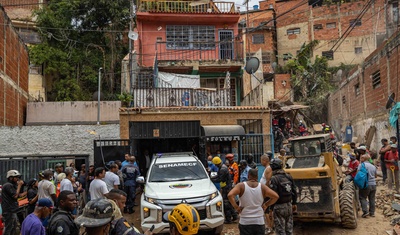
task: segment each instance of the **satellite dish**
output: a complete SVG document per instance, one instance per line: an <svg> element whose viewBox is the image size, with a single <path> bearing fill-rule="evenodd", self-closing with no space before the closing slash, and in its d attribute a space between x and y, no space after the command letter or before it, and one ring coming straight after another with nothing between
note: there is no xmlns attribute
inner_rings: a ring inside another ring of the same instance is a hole
<svg viewBox="0 0 400 235"><path fill-rule="evenodd" d="M138 33L137 33L133 31L129 31L128 35L128 39L129 38L132 40L137 40L138 38Z"/></svg>
<svg viewBox="0 0 400 235"><path fill-rule="evenodd" d="M256 57L252 57L250 58L246 61L245 70L248 74L252 74L256 72L258 70L260 63L259 59Z"/></svg>
<svg viewBox="0 0 400 235"><path fill-rule="evenodd" d="M394 97L395 99L395 93L392 93L388 98L387 102L385 108L386 106L386 110L387 109L391 108L392 104L395 103Z"/></svg>

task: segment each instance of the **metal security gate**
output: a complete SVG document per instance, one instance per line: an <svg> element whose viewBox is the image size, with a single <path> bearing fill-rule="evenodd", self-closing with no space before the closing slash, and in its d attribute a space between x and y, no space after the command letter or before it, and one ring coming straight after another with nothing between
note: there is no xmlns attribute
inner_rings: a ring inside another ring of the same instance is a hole
<svg viewBox="0 0 400 235"><path fill-rule="evenodd" d="M240 145L239 147L241 159L238 160L244 159L246 160L249 155L252 154L253 158L256 163L260 163L260 159L261 155L262 155L269 150L270 150L270 142L271 136L270 134L264 135L266 134L246 134L245 136L245 140L240 141ZM266 143L267 149L265 149L264 144L265 143Z"/></svg>
<svg viewBox="0 0 400 235"><path fill-rule="evenodd" d="M59 163L63 163L65 168L67 163L71 162L75 163L76 167L79 167L77 163L84 164L88 167L89 161L89 155L81 155L67 156L63 155L59 156L53 156L31 156L27 157L23 156L8 157L4 157L0 156L0 184L3 184L7 181L6 176L7 171L12 170L18 170L22 175L22 179L26 182L33 178L38 178L38 173L43 170L50 168L54 168L55 164Z"/></svg>
<svg viewBox="0 0 400 235"><path fill-rule="evenodd" d="M220 30L218 31L219 35L219 41L220 39L219 49L219 59L233 59L234 53L233 48L233 31L231 30Z"/></svg>
<svg viewBox="0 0 400 235"><path fill-rule="evenodd" d="M113 161L118 160L124 161L125 159L124 157L126 153L128 153L132 154L131 149L131 141L128 139L107 139L105 140L94 140L94 163L95 167L105 166L109 161Z"/></svg>

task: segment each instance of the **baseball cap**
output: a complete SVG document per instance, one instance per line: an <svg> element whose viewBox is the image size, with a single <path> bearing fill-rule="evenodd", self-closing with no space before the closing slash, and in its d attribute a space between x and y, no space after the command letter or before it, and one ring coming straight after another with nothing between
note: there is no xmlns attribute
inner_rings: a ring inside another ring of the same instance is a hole
<svg viewBox="0 0 400 235"><path fill-rule="evenodd" d="M397 148L397 144L391 144L391 148Z"/></svg>
<svg viewBox="0 0 400 235"><path fill-rule="evenodd" d="M36 204L36 206L41 207L46 207L51 209L53 208L53 204L51 200L47 198L42 198L41 200L40 198Z"/></svg>

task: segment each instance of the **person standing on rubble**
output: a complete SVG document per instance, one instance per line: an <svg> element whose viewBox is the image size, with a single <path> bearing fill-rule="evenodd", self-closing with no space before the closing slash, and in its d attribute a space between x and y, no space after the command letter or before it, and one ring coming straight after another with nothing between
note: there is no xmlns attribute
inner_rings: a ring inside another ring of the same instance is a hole
<svg viewBox="0 0 400 235"><path fill-rule="evenodd" d="M358 170L360 170L362 166L363 163L368 172L368 187L364 189L359 189L359 196L363 213L362 216L363 218L367 218L368 216L375 217L375 205L376 183L376 167L373 165L368 161L369 157L368 155L361 155L360 157L361 163L358 167Z"/></svg>
<svg viewBox="0 0 400 235"><path fill-rule="evenodd" d="M386 152L384 157L387 170L388 182L388 186L389 190L392 190L393 186L393 181L395 185L395 189L398 194L399 190L399 169L398 164L399 158L397 148L397 144L391 144L391 150Z"/></svg>

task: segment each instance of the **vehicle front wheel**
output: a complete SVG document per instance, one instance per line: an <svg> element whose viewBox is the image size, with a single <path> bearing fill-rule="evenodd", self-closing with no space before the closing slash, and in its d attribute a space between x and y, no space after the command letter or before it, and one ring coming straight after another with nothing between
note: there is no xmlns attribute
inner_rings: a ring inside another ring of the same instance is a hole
<svg viewBox="0 0 400 235"><path fill-rule="evenodd" d="M355 197L355 190L353 185L353 187L349 185L345 185L341 191L340 190L339 199L340 208L341 222L343 227L353 229L357 228L357 205Z"/></svg>

